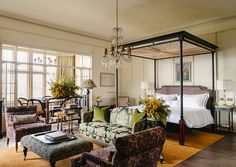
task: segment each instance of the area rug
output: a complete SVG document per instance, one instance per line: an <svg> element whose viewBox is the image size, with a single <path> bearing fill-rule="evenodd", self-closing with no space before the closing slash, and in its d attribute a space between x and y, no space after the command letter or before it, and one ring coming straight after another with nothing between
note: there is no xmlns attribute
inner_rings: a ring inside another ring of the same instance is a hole
<svg viewBox="0 0 236 167"><path fill-rule="evenodd" d="M184 146L179 145L178 140L178 134L176 133L167 133L167 139L164 146L163 151L164 163L162 164L159 163L158 166L165 167L171 167L176 165L187 159L205 148L209 145L214 143L222 138L224 136L215 134L197 131L192 131L187 133L186 136L186 141ZM19 146L19 151L17 154L15 151L15 147L12 147L1 149L0 154L0 167L50 167L49 162L41 158L32 152L28 150L27 160L25 161L22 159L24 158L22 150L22 146ZM57 161L56 166L59 167L70 167L71 165L71 159L76 157L78 156L74 156L60 161ZM101 148L98 145L94 144L94 150Z"/></svg>

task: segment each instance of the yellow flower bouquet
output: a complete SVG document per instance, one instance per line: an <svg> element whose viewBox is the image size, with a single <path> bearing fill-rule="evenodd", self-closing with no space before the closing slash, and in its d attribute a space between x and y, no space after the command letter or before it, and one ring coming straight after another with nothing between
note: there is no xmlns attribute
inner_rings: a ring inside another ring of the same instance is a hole
<svg viewBox="0 0 236 167"><path fill-rule="evenodd" d="M153 97L152 98L140 99L140 103L144 105L144 111L146 114L148 118L154 119L154 120L159 122L166 126L167 122L167 118L168 116L171 112L168 105L165 105L164 101L160 99L157 99Z"/></svg>

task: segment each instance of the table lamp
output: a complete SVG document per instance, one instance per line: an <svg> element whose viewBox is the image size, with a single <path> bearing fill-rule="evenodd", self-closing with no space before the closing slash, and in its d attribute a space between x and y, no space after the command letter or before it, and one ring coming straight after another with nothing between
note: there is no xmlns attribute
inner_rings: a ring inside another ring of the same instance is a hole
<svg viewBox="0 0 236 167"><path fill-rule="evenodd" d="M142 81L141 84L141 89L144 90L144 98L148 97L147 96L147 92L146 92L149 88L149 83L144 81Z"/></svg>
<svg viewBox="0 0 236 167"><path fill-rule="evenodd" d="M223 90L224 92L224 104L222 105L226 105L226 93L225 92L229 90L232 90L233 88L233 81L231 80L217 80L217 90Z"/></svg>
<svg viewBox="0 0 236 167"><path fill-rule="evenodd" d="M82 88L88 89L87 90L87 101L86 99L87 103L86 101L87 107L87 111L89 111L89 93L90 93L89 89L92 89L97 86L95 84L93 81L94 80L89 79L85 79L87 80L84 80L80 86Z"/></svg>

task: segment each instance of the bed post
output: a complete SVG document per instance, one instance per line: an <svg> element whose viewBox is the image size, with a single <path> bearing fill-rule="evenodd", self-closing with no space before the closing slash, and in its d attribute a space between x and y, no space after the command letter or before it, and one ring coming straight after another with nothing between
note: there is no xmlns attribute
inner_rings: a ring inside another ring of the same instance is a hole
<svg viewBox="0 0 236 167"><path fill-rule="evenodd" d="M118 95L119 97L118 93L118 89L119 91L118 86L119 86L118 83L118 68L116 68L116 98L115 103L117 108L118 106Z"/></svg>
<svg viewBox="0 0 236 167"><path fill-rule="evenodd" d="M180 103L181 101L180 106L180 111L181 111L179 123L179 129L180 127L179 136L179 143L180 145L184 145L185 139L184 133L185 123L183 116L183 35L181 35L179 39L180 41Z"/></svg>
<svg viewBox="0 0 236 167"><path fill-rule="evenodd" d="M157 88L156 83L157 85L156 78L157 80L156 71L156 60L154 58L154 90L155 92Z"/></svg>

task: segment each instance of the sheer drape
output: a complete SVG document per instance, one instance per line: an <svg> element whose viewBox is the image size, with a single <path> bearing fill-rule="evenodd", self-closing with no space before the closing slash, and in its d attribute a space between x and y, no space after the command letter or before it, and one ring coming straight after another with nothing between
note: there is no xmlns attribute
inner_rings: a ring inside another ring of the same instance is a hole
<svg viewBox="0 0 236 167"><path fill-rule="evenodd" d="M75 60L74 56L64 54L60 54L58 57L58 61L57 66L58 64L57 71L57 78L59 78L63 76L72 77L74 76L74 62L75 64L74 60Z"/></svg>

